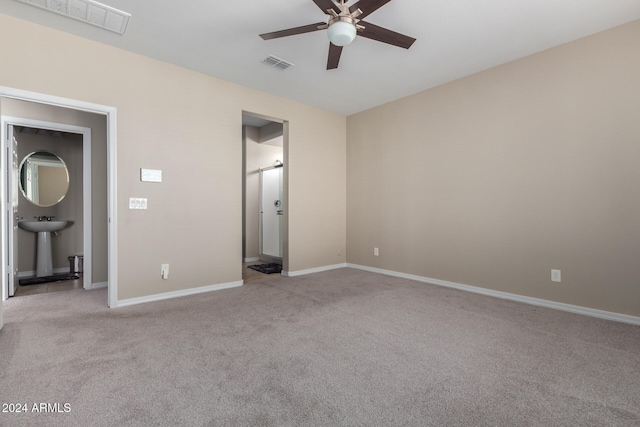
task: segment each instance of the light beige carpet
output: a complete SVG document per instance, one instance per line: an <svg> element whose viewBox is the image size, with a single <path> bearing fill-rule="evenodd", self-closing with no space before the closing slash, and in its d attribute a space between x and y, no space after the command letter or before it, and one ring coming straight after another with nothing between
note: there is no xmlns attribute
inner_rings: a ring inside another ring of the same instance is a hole
<svg viewBox="0 0 640 427"><path fill-rule="evenodd" d="M640 426L640 327L576 315L351 269L342 269L295 278L284 278L211 293L117 309L106 309L106 291L72 291L9 299L4 305L5 327L0 333L0 403L27 403L29 413L0 413L1 426L181 426L294 426L313 425L396 426ZM34 403L58 404L59 413L32 412Z"/></svg>

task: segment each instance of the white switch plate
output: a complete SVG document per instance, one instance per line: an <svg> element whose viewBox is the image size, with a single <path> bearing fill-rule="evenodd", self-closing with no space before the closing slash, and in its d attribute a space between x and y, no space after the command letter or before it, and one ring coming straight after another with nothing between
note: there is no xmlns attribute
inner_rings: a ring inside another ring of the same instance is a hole
<svg viewBox="0 0 640 427"><path fill-rule="evenodd" d="M145 198L130 198L129 201L129 209L147 209L147 199Z"/></svg>
<svg viewBox="0 0 640 427"><path fill-rule="evenodd" d="M161 275L162 279L168 279L169 275L169 264L161 264Z"/></svg>
<svg viewBox="0 0 640 427"><path fill-rule="evenodd" d="M551 281L554 282L561 282L561 270L556 269L552 269L551 272Z"/></svg>
<svg viewBox="0 0 640 427"><path fill-rule="evenodd" d="M379 248L375 247L374 250L374 256L379 256Z"/></svg>
<svg viewBox="0 0 640 427"><path fill-rule="evenodd" d="M140 171L140 177L141 181L146 182L162 182L162 170L146 169L141 168Z"/></svg>

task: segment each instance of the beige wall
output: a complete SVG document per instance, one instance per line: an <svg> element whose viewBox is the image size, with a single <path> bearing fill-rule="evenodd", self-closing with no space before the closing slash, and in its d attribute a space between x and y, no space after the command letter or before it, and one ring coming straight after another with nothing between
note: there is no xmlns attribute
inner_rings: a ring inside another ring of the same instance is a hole
<svg viewBox="0 0 640 427"><path fill-rule="evenodd" d="M640 251L637 227L640 210L638 183L640 87L640 23L636 22L487 71L345 119L337 115L0 14L0 37L16 41L2 46L7 56L24 60L4 62L0 70L0 85L113 106L118 109L118 299L123 299L240 280L242 251L241 186L242 177L241 118L243 109L289 121L289 139L286 151L289 243L287 271L295 271L343 262L347 235L349 262L626 314L640 316L640 266L635 257ZM163 169L164 183L144 183L139 181L139 168ZM150 209L141 211L127 209L129 197L148 197ZM549 281L550 268L562 269L562 284ZM171 263L170 280L160 279L160 263ZM380 257L373 257L373 247L380 247Z"/></svg>
<svg viewBox="0 0 640 427"><path fill-rule="evenodd" d="M243 258L257 258L259 255L259 221L260 217L259 204L260 193L259 192L259 168L267 166L274 165L276 160L283 161L283 148L258 142L260 138L260 128L249 126L244 126L245 162L246 169L245 174L245 203L244 234L245 240ZM278 138L282 139L282 135Z"/></svg>
<svg viewBox="0 0 640 427"><path fill-rule="evenodd" d="M22 118L91 128L92 218L92 283L103 283L108 280L107 191L107 136L106 117L102 115L12 99L2 98L0 102L0 114ZM79 180L79 186L73 186L68 200L62 202L52 214L60 218L74 219L74 226L66 229L61 235L60 241L64 241L74 235L75 247L82 247L82 218L79 214L82 209L82 194L74 196L73 191L82 191L82 149L73 149L67 146L64 153L65 157L72 159L71 163L76 165L71 173ZM27 209L22 216L26 218L32 216L48 215L52 208L40 208L24 203L22 198L19 205L20 210ZM71 253L63 253L54 246L54 268L62 268ZM23 264L24 250L30 251L30 243L21 239L19 243L25 243L19 247L20 254L19 263L21 267L28 268ZM71 249L71 245L63 245L66 251ZM58 150L64 145L59 144ZM74 253L81 252L75 249Z"/></svg>
<svg viewBox="0 0 640 427"><path fill-rule="evenodd" d="M534 55L353 116L348 119L348 262L636 316L640 315L640 166L640 22L636 22ZM550 282L550 269L562 269L562 283ZM373 257L373 247L380 247L380 257Z"/></svg>
<svg viewBox="0 0 640 427"><path fill-rule="evenodd" d="M0 39L15 41L2 46L6 58L22 58L18 61L5 61L0 69L0 85L117 107L118 300L241 280L242 242L242 130L241 119L243 109L289 121L289 138L286 162L288 166L288 259L284 268L293 271L344 262L346 242L346 118L342 116L200 74L175 66L0 14ZM148 183L139 181L140 168L162 169L163 183ZM128 197L147 197L149 210L128 210ZM169 280L161 280L159 266L169 262L171 274ZM332 173L319 180L319 171L330 162ZM325 214L325 202L329 197L333 202L331 214Z"/></svg>

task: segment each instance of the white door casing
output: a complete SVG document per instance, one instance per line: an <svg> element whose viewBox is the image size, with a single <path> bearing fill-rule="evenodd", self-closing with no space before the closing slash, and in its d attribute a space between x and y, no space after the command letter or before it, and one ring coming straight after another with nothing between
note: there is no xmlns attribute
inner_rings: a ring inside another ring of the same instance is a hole
<svg viewBox="0 0 640 427"><path fill-rule="evenodd" d="M7 125L7 182L7 236L8 240L7 249L7 257L8 261L7 270L8 295L12 297L15 293L18 268L17 255L18 257L18 222L20 218L18 216L18 207L19 201L18 190L18 179L19 181L18 169L19 165L17 141L13 134L13 125Z"/></svg>
<svg viewBox="0 0 640 427"><path fill-rule="evenodd" d="M36 103L51 105L74 110L79 110L106 116L107 126L107 163L108 231L108 306L114 308L118 306L117 295L117 205L116 170L116 134L117 125L116 116L117 110L113 107L76 100L0 86L0 98L11 98ZM2 209L0 209L2 229L6 230L7 223L6 194L6 186L4 182L6 178L6 165L2 161L2 178L3 184L0 189L2 196ZM7 264L6 253L3 249L2 277L3 299L7 298L6 291L8 287L6 282L7 278L6 268ZM85 207L91 201L91 190L85 186L83 191ZM4 125L0 129L0 136L4 146L6 129ZM5 234L3 232L2 247L7 248ZM87 277L87 263L85 263L85 274ZM83 151L88 151L90 160L90 151L83 148ZM4 158L6 151L2 149Z"/></svg>

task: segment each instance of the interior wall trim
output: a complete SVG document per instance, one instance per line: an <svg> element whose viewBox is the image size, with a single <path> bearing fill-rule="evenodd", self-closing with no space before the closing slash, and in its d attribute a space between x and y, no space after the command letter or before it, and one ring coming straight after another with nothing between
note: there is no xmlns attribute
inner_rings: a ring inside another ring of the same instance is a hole
<svg viewBox="0 0 640 427"><path fill-rule="evenodd" d="M108 286L108 282L94 282L96 283L91 283L89 289L94 290L94 289L107 288Z"/></svg>
<svg viewBox="0 0 640 427"><path fill-rule="evenodd" d="M157 301L192 295L197 294L214 291L243 286L243 280L232 282L199 287L157 294L141 297L126 299L122 300L118 300L117 307L122 307Z"/></svg>
<svg viewBox="0 0 640 427"><path fill-rule="evenodd" d="M558 302L531 297L499 291L468 285L436 279L404 273L372 267L361 265L348 263L347 267L416 281L460 290L503 299L524 303L531 305L544 307L573 313L640 326L640 317L628 315Z"/></svg>
<svg viewBox="0 0 640 427"><path fill-rule="evenodd" d="M349 265L346 263L342 263L338 264L330 265L325 266L295 271L286 271L284 270L281 272L282 276L289 277L293 277L305 275L314 273L327 271L346 267Z"/></svg>

